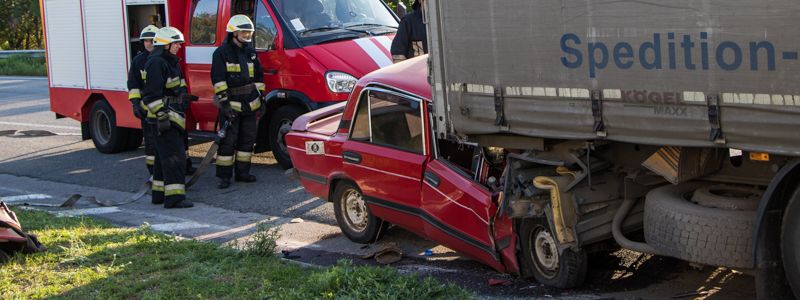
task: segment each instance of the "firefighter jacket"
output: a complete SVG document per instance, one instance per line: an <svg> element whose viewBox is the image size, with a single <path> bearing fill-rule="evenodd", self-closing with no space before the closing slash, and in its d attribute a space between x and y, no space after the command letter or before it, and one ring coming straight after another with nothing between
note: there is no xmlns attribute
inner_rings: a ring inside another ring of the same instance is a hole
<svg viewBox="0 0 800 300"><path fill-rule="evenodd" d="M418 9L413 12L403 17L399 25L398 29L391 45L391 53L394 59L408 59L428 53L426 26L423 22L422 9Z"/></svg>
<svg viewBox="0 0 800 300"><path fill-rule="evenodd" d="M163 109L167 109L170 120L182 129L185 129L185 121L184 112L188 103L181 97L187 93L186 83L179 66L180 59L162 48L164 47L157 47L148 57L143 76L145 82L142 92L142 106L148 111L147 118L155 118L157 113Z"/></svg>
<svg viewBox="0 0 800 300"><path fill-rule="evenodd" d="M141 90L144 86L143 71L148 58L149 52L144 51L136 55L133 60L129 71L127 85L129 92L129 100L136 103L141 99Z"/></svg>
<svg viewBox="0 0 800 300"><path fill-rule="evenodd" d="M248 43L242 47L237 46L233 41L234 35L230 33L223 44L215 50L212 57L211 78L217 98L221 105L227 101L235 112L245 113L256 112L262 105L260 96L264 93L265 88L263 71L257 55L252 43Z"/></svg>

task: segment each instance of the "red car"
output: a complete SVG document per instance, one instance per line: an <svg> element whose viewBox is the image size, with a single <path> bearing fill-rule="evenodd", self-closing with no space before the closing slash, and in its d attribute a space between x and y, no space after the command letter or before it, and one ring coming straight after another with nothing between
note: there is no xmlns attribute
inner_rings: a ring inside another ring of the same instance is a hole
<svg viewBox="0 0 800 300"><path fill-rule="evenodd" d="M286 140L295 171L306 190L314 195L334 203L336 219L343 233L353 242L368 243L377 239L381 228L391 223L449 247L486 264L501 272L518 273L520 267L516 249L518 236L509 217L498 213L499 193L492 188L494 177L499 178L503 168L501 164L490 164L491 159L478 148L437 139L432 128L431 87L427 80L426 55L373 72L360 79L348 101L303 115L296 120ZM523 263L531 262L523 256Z"/></svg>

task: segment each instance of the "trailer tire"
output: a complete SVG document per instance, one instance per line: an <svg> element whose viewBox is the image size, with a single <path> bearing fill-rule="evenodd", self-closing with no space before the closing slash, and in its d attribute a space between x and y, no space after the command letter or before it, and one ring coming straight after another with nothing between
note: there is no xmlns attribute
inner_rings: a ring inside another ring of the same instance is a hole
<svg viewBox="0 0 800 300"><path fill-rule="evenodd" d="M289 169L293 167L285 142L284 136L291 129L292 123L296 118L305 113L305 111L298 107L291 105L286 105L277 109L274 114L270 117L268 129L269 131L269 143L273 155L282 168Z"/></svg>
<svg viewBox="0 0 800 300"><path fill-rule="evenodd" d="M734 210L706 207L694 203L688 200L691 193L709 185L705 183L693 182L675 186L669 185L654 189L647 194L644 213L644 232L646 241L661 254L696 263L737 268L753 268L752 249L752 236L755 211Z"/></svg>
<svg viewBox="0 0 800 300"><path fill-rule="evenodd" d="M575 250L568 248L558 252L556 242L546 218L524 219L520 227L520 240L522 252L522 266L526 275L532 275L539 282L545 285L564 289L573 288L581 285L585 280L588 267L588 260L586 252L581 249ZM546 254L543 258L541 254Z"/></svg>
<svg viewBox="0 0 800 300"><path fill-rule="evenodd" d="M94 103L92 106L90 118L90 134L96 148L102 153L108 154L121 152L127 150L129 142L129 129L116 126L116 119L114 110L105 100L101 100Z"/></svg>
<svg viewBox="0 0 800 300"><path fill-rule="evenodd" d="M340 228L345 236L352 241L357 243L366 244L377 241L386 230L389 224L381 219L374 216L364 200L361 190L354 184L350 182L344 181L337 185L333 195L333 200L335 217Z"/></svg>
<svg viewBox="0 0 800 300"><path fill-rule="evenodd" d="M786 274L787 280L796 298L800 298L800 251L797 250L800 249L800 189L797 189L793 194L783 216L781 235L781 245L783 266Z"/></svg>

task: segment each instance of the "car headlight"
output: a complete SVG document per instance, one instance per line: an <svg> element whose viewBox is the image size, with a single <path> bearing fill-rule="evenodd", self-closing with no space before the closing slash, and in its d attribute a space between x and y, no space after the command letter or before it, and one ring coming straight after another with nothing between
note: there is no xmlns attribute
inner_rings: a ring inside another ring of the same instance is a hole
<svg viewBox="0 0 800 300"><path fill-rule="evenodd" d="M342 72L329 72L325 74L326 80L329 90L335 93L350 93L354 88L358 79L353 76Z"/></svg>

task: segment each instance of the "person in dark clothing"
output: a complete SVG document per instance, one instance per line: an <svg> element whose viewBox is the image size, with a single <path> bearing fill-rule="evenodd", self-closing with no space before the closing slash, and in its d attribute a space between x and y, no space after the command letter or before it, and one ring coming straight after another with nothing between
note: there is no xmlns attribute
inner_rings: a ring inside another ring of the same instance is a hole
<svg viewBox="0 0 800 300"><path fill-rule="evenodd" d="M391 45L391 52L393 60L395 63L428 53L427 37L426 26L423 22L422 7L424 0L417 0L412 6L413 12L404 16L401 21Z"/></svg>
<svg viewBox="0 0 800 300"><path fill-rule="evenodd" d="M155 151L152 134L146 125L146 119L147 113L146 106L142 106L141 99L141 90L144 85L144 67L148 57L153 48L153 39L158 29L156 26L150 25L142 30L139 38L142 42L145 49L133 58L129 72L127 84L129 91L129 99L132 103L132 107L134 115L141 120L141 126L143 131L145 150L146 167L151 177L153 174L153 166L155 159Z"/></svg>
<svg viewBox="0 0 800 300"><path fill-rule="evenodd" d="M186 208L194 206L191 202L187 201L185 187L186 153L184 141L185 135L185 110L188 105L186 84L179 65L180 59L175 55L184 41L183 33L172 27L165 27L158 30L154 39L155 48L148 57L143 76L145 83L142 93L142 101L147 108L147 125L154 134L154 142L156 151L152 187L152 204L164 204L164 208Z"/></svg>
<svg viewBox="0 0 800 300"><path fill-rule="evenodd" d="M250 173L251 161L257 133L257 113L262 106L263 96L265 88L263 71L259 59L251 42L254 29L252 21L244 15L235 15L229 21L226 29L228 33L227 37L223 44L215 50L212 57L211 78L215 93L215 102L219 108L220 125L230 121L225 137L221 142L216 159L216 174L220 179L219 188L224 189L230 187L230 180L235 171L235 181L246 182L253 182L258 179Z"/></svg>

